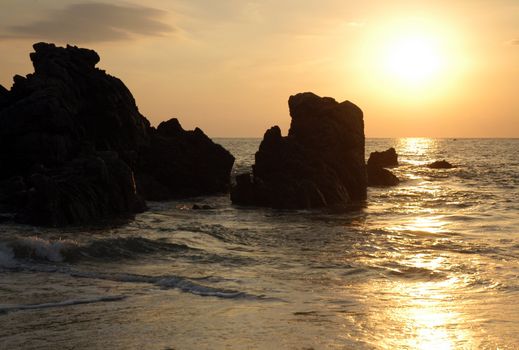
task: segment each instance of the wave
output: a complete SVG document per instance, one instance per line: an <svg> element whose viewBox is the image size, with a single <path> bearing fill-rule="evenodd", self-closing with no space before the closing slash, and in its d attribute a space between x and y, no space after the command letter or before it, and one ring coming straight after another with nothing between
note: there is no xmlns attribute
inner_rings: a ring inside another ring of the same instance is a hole
<svg viewBox="0 0 519 350"><path fill-rule="evenodd" d="M53 262L71 262L86 258L108 259L112 260L117 259L127 259L136 258L138 254L151 254L161 252L165 252L176 253L190 250L195 251L198 250L183 244L176 244L139 237L122 237L107 239L96 240L86 245L79 245L76 241L70 240L47 240L36 236L25 238L19 238L6 242L0 243L0 266L10 266L14 263L14 259L26 259L39 260Z"/></svg>
<svg viewBox="0 0 519 350"><path fill-rule="evenodd" d="M406 264L400 264L396 262L388 262L378 265L367 265L362 268L357 268L350 272L348 271L342 274L347 277L349 274L362 274L365 276L371 273L376 273L381 277L393 279L413 280L422 281L443 280L448 278L448 273L423 267L404 265Z"/></svg>
<svg viewBox="0 0 519 350"><path fill-rule="evenodd" d="M152 276L128 274L113 274L93 272L73 272L69 274L73 277L99 279L125 283L145 283L154 285L164 289L177 289L187 293L202 296L211 296L221 298L230 298L234 299L238 298L251 299L264 299L264 297L252 295L244 292L227 289L211 287L196 283L190 279L185 277L172 275L168 276Z"/></svg>
<svg viewBox="0 0 519 350"><path fill-rule="evenodd" d="M0 259L5 259L5 263L0 266L6 270L18 272L25 271L45 273L56 273L65 274L77 278L84 278L102 280L123 283L144 283L153 285L165 289L177 289L183 292L201 296L215 297L229 299L238 299L269 300L264 296L258 296L239 291L223 288L218 288L205 285L194 282L194 280L217 281L219 280L213 276L191 278L173 275L161 276L153 276L119 273L111 273L80 271L70 268L69 266L19 262L12 258L12 253L8 250L3 250L0 244ZM0 304L0 312L2 310Z"/></svg>
<svg viewBox="0 0 519 350"><path fill-rule="evenodd" d="M124 300L128 296L121 295L117 296L105 296L93 298L88 298L68 300L57 302L34 304L0 305L0 314L5 314L14 311L29 310L50 308L61 307L102 302L112 302Z"/></svg>
<svg viewBox="0 0 519 350"><path fill-rule="evenodd" d="M441 280L447 278L447 274L442 272L420 267L401 265L395 268L389 267L384 267L385 272L384 273L388 276L404 279L419 280Z"/></svg>
<svg viewBox="0 0 519 350"><path fill-rule="evenodd" d="M162 240L154 240L141 237L134 237L121 237L110 239L104 239L95 241L84 247L80 247L70 258L84 257L117 259L120 258L135 258L137 254L150 254L162 252L176 253L186 251L197 251L198 249L190 247L184 244L177 244L166 242Z"/></svg>
<svg viewBox="0 0 519 350"><path fill-rule="evenodd" d="M32 237L24 238L20 238L14 241L9 244L16 258L29 258L39 260L44 260L52 262L61 262L65 260L64 254L69 250L75 250L78 246L76 242L72 240L46 240L36 236Z"/></svg>

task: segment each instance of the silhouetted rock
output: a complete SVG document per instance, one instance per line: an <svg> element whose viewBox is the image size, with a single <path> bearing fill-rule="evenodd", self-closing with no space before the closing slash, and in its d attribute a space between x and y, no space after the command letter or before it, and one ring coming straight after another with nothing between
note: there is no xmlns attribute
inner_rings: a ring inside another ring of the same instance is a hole
<svg viewBox="0 0 519 350"><path fill-rule="evenodd" d="M430 164L428 164L428 167L434 169L448 169L453 168L453 165L445 160L440 160L442 161L436 161Z"/></svg>
<svg viewBox="0 0 519 350"><path fill-rule="evenodd" d="M230 171L234 160L228 152L214 143L198 129L194 131L184 131L176 119L164 123L156 130L139 112L132 94L120 80L95 67L100 58L95 51L69 46L65 48L38 42L30 56L36 72L25 77L16 75L10 92L0 86L0 209L16 213L19 221L43 225L79 224L131 214L145 209L142 197L166 199L186 195L211 193L228 190ZM1 184L14 180L18 189L14 192Z"/></svg>
<svg viewBox="0 0 519 350"><path fill-rule="evenodd" d="M388 150L381 152L376 151L371 153L367 165L372 166L385 168L390 167L394 167L399 165L398 160L398 156L394 148L390 147Z"/></svg>
<svg viewBox="0 0 519 350"><path fill-rule="evenodd" d="M367 165L368 182L368 186L373 187L379 187L394 186L399 184L399 179L390 171L384 168L371 165Z"/></svg>
<svg viewBox="0 0 519 350"><path fill-rule="evenodd" d="M176 118L160 124L157 129L152 132L151 142L150 146L143 149L140 163L136 168L139 189L146 199L155 200L160 200L178 197L196 196L227 191L229 186L230 172L234 162L234 157L221 146L216 144L198 128L192 131L185 131Z"/></svg>
<svg viewBox="0 0 519 350"><path fill-rule="evenodd" d="M33 189L28 193L27 204L23 211L19 214L22 221L36 224L58 226L73 224L86 224L108 218L124 216L143 210L145 206L141 198L135 194L135 184L132 171L124 161L120 160L116 152L100 152L97 157L78 158L59 168L51 170L46 173L34 173L27 180Z"/></svg>
<svg viewBox="0 0 519 350"><path fill-rule="evenodd" d="M9 93L7 89L1 85L0 86L0 110L3 106L3 105L7 104L8 100L8 93Z"/></svg>
<svg viewBox="0 0 519 350"><path fill-rule="evenodd" d="M24 180L21 176L16 176L8 179L0 180L0 213L12 213L17 211L22 205L24 199L27 193L27 187Z"/></svg>
<svg viewBox="0 0 519 350"><path fill-rule="evenodd" d="M4 214L0 213L0 223L4 223L6 222L13 221L14 219L14 215L10 214Z"/></svg>
<svg viewBox="0 0 519 350"><path fill-rule="evenodd" d="M193 210L206 210L215 209L209 205L206 204L202 205L194 204L192 207Z"/></svg>
<svg viewBox="0 0 519 350"><path fill-rule="evenodd" d="M265 206L277 208L309 208L333 206L344 206L354 201L366 199L366 170L364 160L364 150L365 144L363 114L359 107L348 101L340 103L329 97L322 98L312 93L304 93L289 97L289 105L292 121L288 136L283 137L278 126L267 130L256 154L252 177L248 174L242 174L236 177L236 185L231 192L231 199L235 204Z"/></svg>
<svg viewBox="0 0 519 350"><path fill-rule="evenodd" d="M383 168L398 166L398 156L394 148L389 148L388 150L381 152L376 151L371 153L367 163L368 186L381 187L390 186L394 186L399 183L399 179L390 171Z"/></svg>

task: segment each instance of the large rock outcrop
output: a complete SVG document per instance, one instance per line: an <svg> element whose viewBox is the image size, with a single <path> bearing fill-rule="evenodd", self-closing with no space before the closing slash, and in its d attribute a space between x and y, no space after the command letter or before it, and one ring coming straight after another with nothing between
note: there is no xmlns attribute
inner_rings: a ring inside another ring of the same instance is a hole
<svg viewBox="0 0 519 350"><path fill-rule="evenodd" d="M30 56L36 72L25 77L16 75L10 91L0 86L0 211L15 213L19 221L33 224L52 225L83 224L142 211L145 207L143 199L164 199L186 195L213 193L227 190L229 183L229 177L234 159L225 149L215 144L199 129L189 133L183 130L176 119L163 124L174 124L176 132L168 132L166 127L153 128L145 117L140 114L132 94L120 80L95 67L100 59L95 51L69 46L65 48L45 43L36 43ZM200 175L202 170L211 175ZM208 164L205 168L198 164Z"/></svg>
<svg viewBox="0 0 519 350"><path fill-rule="evenodd" d="M236 185L231 192L231 198L234 203L244 205L252 205L294 209L299 208L340 207L366 198L366 171L364 159L365 142L363 114L360 108L348 101L340 103L329 97L320 97L312 93L301 93L289 98L289 107L292 120L288 136L283 137L278 126L273 127L266 132L256 155L252 174L242 174L237 176Z"/></svg>

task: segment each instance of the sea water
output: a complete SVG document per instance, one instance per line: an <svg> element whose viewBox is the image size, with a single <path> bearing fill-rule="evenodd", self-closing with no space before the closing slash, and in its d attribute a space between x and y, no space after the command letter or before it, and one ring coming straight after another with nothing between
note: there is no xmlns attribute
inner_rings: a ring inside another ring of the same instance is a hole
<svg viewBox="0 0 519 350"><path fill-rule="evenodd" d="M392 171L403 181L394 188L369 188L367 201L350 212L308 211L287 211L233 206L227 195L195 198L161 203L149 203L150 210L128 221L84 228L49 229L12 224L0 224L0 349L499 349L519 349L519 140L515 139L367 139L367 152L396 147L401 165ZM237 158L233 174L250 170L260 139L218 139ZM426 164L444 158L456 166L452 169L428 169ZM212 210L191 210L193 204L209 204Z"/></svg>

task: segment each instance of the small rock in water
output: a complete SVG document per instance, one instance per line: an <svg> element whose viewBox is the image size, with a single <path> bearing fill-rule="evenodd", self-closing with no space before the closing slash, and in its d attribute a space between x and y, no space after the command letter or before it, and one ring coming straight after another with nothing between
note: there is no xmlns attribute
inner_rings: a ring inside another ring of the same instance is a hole
<svg viewBox="0 0 519 350"><path fill-rule="evenodd" d="M398 155L393 147L388 149L388 150L381 152L376 151L371 153L368 162L368 166L376 166L384 168L397 166L399 165L398 160Z"/></svg>
<svg viewBox="0 0 519 350"><path fill-rule="evenodd" d="M390 171L384 168L380 167L372 166L367 166L368 180L368 186L373 187L380 187L395 186L399 184L399 179Z"/></svg>
<svg viewBox="0 0 519 350"><path fill-rule="evenodd" d="M367 163L368 186L377 187L395 186L401 181L390 171L383 168L388 167L393 167L398 166L398 156L394 148L389 148L388 150L381 152L376 151L371 153Z"/></svg>
<svg viewBox="0 0 519 350"><path fill-rule="evenodd" d="M453 168L453 165L445 160L440 160L442 161L436 161L428 165L429 168L436 169L448 169Z"/></svg>
<svg viewBox="0 0 519 350"><path fill-rule="evenodd" d="M194 204L192 207L193 210L206 210L215 209L211 206L206 204L202 205Z"/></svg>

